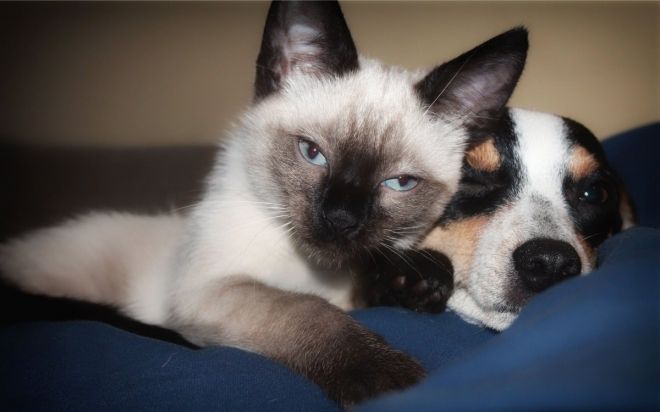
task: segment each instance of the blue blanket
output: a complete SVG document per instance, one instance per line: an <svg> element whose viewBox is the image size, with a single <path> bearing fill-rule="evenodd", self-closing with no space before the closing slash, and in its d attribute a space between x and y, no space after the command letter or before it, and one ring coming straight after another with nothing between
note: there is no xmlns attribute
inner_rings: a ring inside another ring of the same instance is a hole
<svg viewBox="0 0 660 412"><path fill-rule="evenodd" d="M574 409L608 410L660 409L660 226L660 168L656 157L660 150L660 122L608 140L605 146L614 169L618 170L637 204L640 226L609 239L599 250L601 265L593 274L564 282L534 298L511 327L500 335L466 323L453 314L424 315L393 308L375 308L353 312L356 319L384 336L393 345L417 357L431 373L427 379L415 388L368 402L359 408L366 411L399 410L505 410ZM85 321L19 323L0 329L0 404L4 409L129 410L336 410L336 406L312 383L268 359L235 349L221 347L196 350L131 334L101 323Z"/></svg>

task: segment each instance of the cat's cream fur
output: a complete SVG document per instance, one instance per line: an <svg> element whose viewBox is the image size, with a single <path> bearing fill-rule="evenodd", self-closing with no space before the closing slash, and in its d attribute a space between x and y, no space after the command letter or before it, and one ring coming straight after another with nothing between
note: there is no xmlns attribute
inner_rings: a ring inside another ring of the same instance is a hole
<svg viewBox="0 0 660 412"><path fill-rule="evenodd" d="M457 188L466 135L464 117L419 96L421 75L363 58L334 65L326 57L333 40L324 28L344 24L338 6L324 3L274 3L269 15L260 60L277 62L257 77L256 102L249 107L220 150L203 199L186 215L174 213L152 216L95 212L53 228L33 232L0 247L0 268L6 278L23 290L53 296L62 296L112 305L130 317L176 330L198 345L224 344L260 353L282 362L315 381L344 406L374 394L411 385L424 375L416 361L390 348L382 339L358 325L341 311L356 307L354 261L357 254L383 247L411 247L432 226ZM341 244L314 242L315 192L327 180L343 171L332 168L349 158L349 167L368 158L374 163L362 169L368 182L363 184L374 206L358 238ZM319 145L330 164L325 170L304 160L297 146L302 137ZM405 174L419 178L418 187L408 192L396 192L379 184L382 180ZM441 86L431 94L439 96L448 89L434 80L428 84ZM268 56L274 43L279 48L274 60ZM342 49L339 58L351 55ZM461 115L472 108L458 110Z"/></svg>
<svg viewBox="0 0 660 412"><path fill-rule="evenodd" d="M348 142L359 150L387 145L396 154L383 173L384 178L406 169L425 173L427 184L436 183L442 190L435 191L433 202L419 209L430 216L428 228L457 188L465 134L451 119L433 118L426 113L413 88L417 78L404 70L383 66L378 62L362 59L360 71L335 79L321 79L301 73L292 74L280 94L268 98L248 109L218 155L216 166L208 179L208 189L202 201L186 216L174 213L157 216L142 216L116 213L87 215L58 226L35 232L0 249L1 265L9 280L33 292L112 304L131 317L147 322L172 327L171 319L191 319L203 314L199 297L212 286L220 291L224 284L240 277L279 289L316 295L345 310L354 308L354 277L350 268L312 259L296 244L293 211L282 201L281 182L275 181L266 165L281 144L298 157L294 142L298 133L314 137L324 148L338 145L337 139L353 137L348 128L359 127L358 133L369 138L358 142ZM400 245L412 245L425 230L421 228L400 239ZM385 190L383 203L396 203L403 194ZM298 158L304 173L315 174L316 169ZM238 345L253 351L234 337L228 337ZM389 128L397 128L394 135Z"/></svg>

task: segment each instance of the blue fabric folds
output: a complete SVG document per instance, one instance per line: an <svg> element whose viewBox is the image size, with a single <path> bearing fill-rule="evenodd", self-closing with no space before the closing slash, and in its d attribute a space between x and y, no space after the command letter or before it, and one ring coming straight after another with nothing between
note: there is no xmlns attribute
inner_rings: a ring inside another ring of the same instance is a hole
<svg viewBox="0 0 660 412"><path fill-rule="evenodd" d="M610 164L624 183L634 203L639 225L660 228L660 121L646 126L640 127L613 137L604 141L604 147Z"/></svg>
<svg viewBox="0 0 660 412"><path fill-rule="evenodd" d="M660 230L636 227L611 239L601 249L602 267L588 276L567 281L536 297L509 329L477 347L465 351L462 357L433 372L429 378L415 388L368 403L360 410L369 411L386 411L403 410L426 411L501 410L505 411L556 410L656 410L660 405Z"/></svg>

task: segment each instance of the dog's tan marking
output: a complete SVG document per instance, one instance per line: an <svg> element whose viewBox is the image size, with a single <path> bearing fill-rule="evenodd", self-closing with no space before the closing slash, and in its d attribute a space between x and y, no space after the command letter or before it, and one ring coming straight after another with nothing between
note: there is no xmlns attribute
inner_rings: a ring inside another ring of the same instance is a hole
<svg viewBox="0 0 660 412"><path fill-rule="evenodd" d="M583 250L589 263L592 267L592 268L595 267L596 261L596 250L583 238L579 236L578 237L578 242ZM607 235L610 237L611 233Z"/></svg>
<svg viewBox="0 0 660 412"><path fill-rule="evenodd" d="M466 152L466 159L469 165L475 169L488 172L492 172L498 169L501 163L500 155L496 148L492 136L482 143L471 149Z"/></svg>
<svg viewBox="0 0 660 412"><path fill-rule="evenodd" d="M632 203L628 194L624 189L619 189L620 195L619 210L622 220L622 230L624 230L633 227L635 224L635 218L634 209Z"/></svg>
<svg viewBox="0 0 660 412"><path fill-rule="evenodd" d="M569 158L569 172L573 181L578 181L588 176L596 170L598 169L599 165L595 158L584 148L580 146L574 146L571 150Z"/></svg>
<svg viewBox="0 0 660 412"><path fill-rule="evenodd" d="M490 216L480 216L458 221L444 226L439 226L433 229L424 240L421 247L436 250L445 254L450 258L455 271L455 283L463 282L468 276L479 237L483 229L490 220Z"/></svg>

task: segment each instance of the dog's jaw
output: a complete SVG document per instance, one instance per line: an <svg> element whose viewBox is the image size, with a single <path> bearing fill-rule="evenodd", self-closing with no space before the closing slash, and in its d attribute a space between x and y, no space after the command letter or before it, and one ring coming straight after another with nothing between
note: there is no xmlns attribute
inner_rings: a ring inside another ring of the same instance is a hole
<svg viewBox="0 0 660 412"><path fill-rule="evenodd" d="M456 313L467 322L492 329L497 331L501 331L509 327L519 314L512 312L506 312L495 309L482 308L479 304L466 289L456 289L448 302L448 308Z"/></svg>

